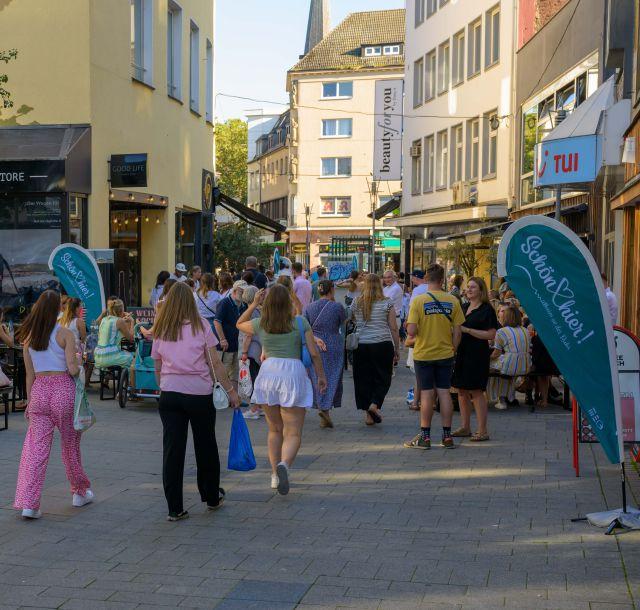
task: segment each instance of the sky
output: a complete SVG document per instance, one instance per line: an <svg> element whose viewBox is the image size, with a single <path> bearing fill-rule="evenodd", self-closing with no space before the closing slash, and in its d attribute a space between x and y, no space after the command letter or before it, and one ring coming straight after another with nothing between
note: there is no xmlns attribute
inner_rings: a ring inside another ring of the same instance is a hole
<svg viewBox="0 0 640 610"><path fill-rule="evenodd" d="M216 0L216 13L215 61L216 65L216 120L223 121L230 118L244 118L246 110L264 109L265 113L283 111L288 101L286 90L286 73L297 61L304 48L310 0ZM350 13L359 11L404 8L405 0L330 0L331 27L334 27ZM270 105L266 103L225 97L220 93L285 103L285 105Z"/></svg>

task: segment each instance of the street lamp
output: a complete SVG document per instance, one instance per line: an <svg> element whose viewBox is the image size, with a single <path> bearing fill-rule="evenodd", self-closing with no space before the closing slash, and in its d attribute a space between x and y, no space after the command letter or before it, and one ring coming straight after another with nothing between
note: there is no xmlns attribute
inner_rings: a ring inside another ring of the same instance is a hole
<svg viewBox="0 0 640 610"><path fill-rule="evenodd" d="M311 209L309 204L305 204L305 215L306 237L306 269L310 271L310 215Z"/></svg>
<svg viewBox="0 0 640 610"><path fill-rule="evenodd" d="M370 188L372 225L371 246L370 254L369 271L371 273L375 273L376 269L375 256L375 241L376 219L377 197L379 182L373 179L370 184Z"/></svg>

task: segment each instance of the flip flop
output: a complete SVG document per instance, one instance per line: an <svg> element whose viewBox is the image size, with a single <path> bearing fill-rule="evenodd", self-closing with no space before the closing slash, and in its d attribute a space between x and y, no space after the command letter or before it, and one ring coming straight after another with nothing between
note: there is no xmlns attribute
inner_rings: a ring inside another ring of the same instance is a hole
<svg viewBox="0 0 640 610"><path fill-rule="evenodd" d="M367 409L366 411L373 420L375 424L380 424L382 421L382 419L378 413L377 413L372 409Z"/></svg>
<svg viewBox="0 0 640 610"><path fill-rule="evenodd" d="M484 434L474 433L474 434L470 436L469 440L472 442L480 442L489 441L490 439L489 435L488 434Z"/></svg>

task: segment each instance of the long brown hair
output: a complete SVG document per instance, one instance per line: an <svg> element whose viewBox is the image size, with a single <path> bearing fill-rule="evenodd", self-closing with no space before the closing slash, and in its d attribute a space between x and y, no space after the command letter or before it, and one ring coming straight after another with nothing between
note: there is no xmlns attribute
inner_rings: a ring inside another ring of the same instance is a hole
<svg viewBox="0 0 640 610"><path fill-rule="evenodd" d="M62 316L60 320L60 324L65 327L69 327L73 319L79 317L78 311L81 305L81 299L69 297L66 302L64 311Z"/></svg>
<svg viewBox="0 0 640 610"><path fill-rule="evenodd" d="M485 281L482 277L474 276L467 279L467 287L470 282L475 282L480 290L480 301L483 303L489 303L489 295L487 286Z"/></svg>
<svg viewBox="0 0 640 610"><path fill-rule="evenodd" d="M60 308L60 294L52 290L46 290L40 296L21 326L17 332L17 338L20 343L24 344L28 343L29 347L37 351L43 351L47 349L49 345L49 338L55 327Z"/></svg>
<svg viewBox="0 0 640 610"><path fill-rule="evenodd" d="M225 292L233 287L233 279L231 275L227 272L221 272L218 277L219 292Z"/></svg>
<svg viewBox="0 0 640 610"><path fill-rule="evenodd" d="M207 272L202 275L200 281L200 286L198 292L201 296L206 297L208 292L215 290L215 279L213 274Z"/></svg>
<svg viewBox="0 0 640 610"><path fill-rule="evenodd" d="M361 310L364 320L368 321L370 319L373 306L375 302L384 300L385 298L382 288L382 283L380 277L377 275L371 273L365 276L361 294L356 301L356 306Z"/></svg>
<svg viewBox="0 0 640 610"><path fill-rule="evenodd" d="M153 328L153 334L156 339L175 342L181 338L183 327L188 321L191 325L191 329L194 336L199 332L204 332L202 320L198 312L192 290L184 283L177 283L170 290L162 307L157 314Z"/></svg>
<svg viewBox="0 0 640 610"><path fill-rule="evenodd" d="M268 333L275 334L284 334L293 331L294 312L293 305L290 293L286 286L282 284L275 284L269 291L262 307L260 322L260 327Z"/></svg>

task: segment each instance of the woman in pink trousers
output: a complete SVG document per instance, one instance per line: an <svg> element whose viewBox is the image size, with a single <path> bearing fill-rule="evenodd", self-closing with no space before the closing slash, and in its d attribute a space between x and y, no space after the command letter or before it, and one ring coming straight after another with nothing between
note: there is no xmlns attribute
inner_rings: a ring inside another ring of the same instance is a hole
<svg viewBox="0 0 640 610"><path fill-rule="evenodd" d="M62 327L57 321L60 305L60 294L48 289L39 298L19 330L19 340L23 345L27 387L28 405L24 416L30 421L21 456L14 507L22 511L22 516L27 519L36 519L41 516L40 501L55 427L61 433L62 457L73 496L72 506L80 507L92 501L93 497L88 479L81 465L80 445L81 433L73 428L75 389L74 377L78 375L80 368L74 335L70 330Z"/></svg>

